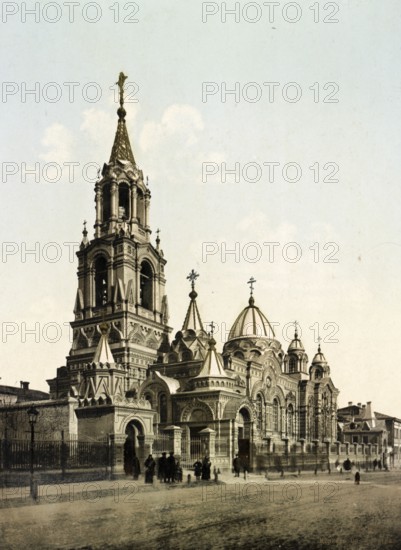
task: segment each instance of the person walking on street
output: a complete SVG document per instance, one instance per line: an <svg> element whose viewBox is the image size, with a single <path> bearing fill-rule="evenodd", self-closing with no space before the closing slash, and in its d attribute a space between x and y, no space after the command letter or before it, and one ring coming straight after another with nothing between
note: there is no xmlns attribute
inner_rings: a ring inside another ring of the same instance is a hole
<svg viewBox="0 0 401 550"><path fill-rule="evenodd" d="M237 453L234 459L233 458L233 463L234 477L238 477L240 476L241 466L241 460L238 454Z"/></svg>

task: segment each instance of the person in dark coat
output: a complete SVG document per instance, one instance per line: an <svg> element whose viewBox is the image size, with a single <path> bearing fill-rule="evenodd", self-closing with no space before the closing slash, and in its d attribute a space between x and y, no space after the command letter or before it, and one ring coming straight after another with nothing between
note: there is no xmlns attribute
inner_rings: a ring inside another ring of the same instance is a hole
<svg viewBox="0 0 401 550"><path fill-rule="evenodd" d="M373 462L373 470L375 471L377 467L378 463L377 459L375 458Z"/></svg>
<svg viewBox="0 0 401 550"><path fill-rule="evenodd" d="M132 461L132 469L133 479L136 480L137 480L140 474L140 465L139 460L134 451Z"/></svg>
<svg viewBox="0 0 401 550"><path fill-rule="evenodd" d="M241 460L238 454L237 453L235 457L233 460L233 465L234 475L235 477L239 477L240 476L241 466Z"/></svg>
<svg viewBox="0 0 401 550"><path fill-rule="evenodd" d="M355 478L355 484L359 485L360 483L360 473L357 471L355 474L354 480Z"/></svg>
<svg viewBox="0 0 401 550"><path fill-rule="evenodd" d="M194 470L194 474L197 481L198 481L201 479L202 471L202 462L198 459L194 464L193 466Z"/></svg>
<svg viewBox="0 0 401 550"><path fill-rule="evenodd" d="M176 460L173 452L170 452L170 454L166 461L167 465L166 472L167 482L170 483L170 482L174 483L175 478L176 466Z"/></svg>
<svg viewBox="0 0 401 550"><path fill-rule="evenodd" d="M166 452L163 452L161 457L159 458L158 463L158 479L162 482L166 482L166 477L167 461Z"/></svg>
<svg viewBox="0 0 401 550"><path fill-rule="evenodd" d="M150 454L145 462L145 483L153 483L153 479L155 474L156 463L153 458L151 454Z"/></svg>
<svg viewBox="0 0 401 550"><path fill-rule="evenodd" d="M211 463L210 459L206 456L205 456L202 463L202 480L210 480L211 464Z"/></svg>

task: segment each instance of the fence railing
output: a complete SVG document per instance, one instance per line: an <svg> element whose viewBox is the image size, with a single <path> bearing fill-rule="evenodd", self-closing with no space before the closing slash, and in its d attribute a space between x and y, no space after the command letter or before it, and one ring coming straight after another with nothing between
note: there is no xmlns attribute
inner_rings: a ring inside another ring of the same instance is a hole
<svg viewBox="0 0 401 550"><path fill-rule="evenodd" d="M33 457L33 468L36 470L61 470L85 468L107 468L111 462L111 456L110 447L108 441L99 442L71 441L34 441L32 454L31 442L26 440L14 440L4 439L0 441L0 470L18 470L22 471L30 469Z"/></svg>

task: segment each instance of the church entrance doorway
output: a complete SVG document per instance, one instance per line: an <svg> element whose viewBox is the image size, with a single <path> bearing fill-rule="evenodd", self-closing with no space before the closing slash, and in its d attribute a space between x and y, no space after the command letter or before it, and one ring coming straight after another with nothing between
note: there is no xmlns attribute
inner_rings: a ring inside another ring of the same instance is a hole
<svg viewBox="0 0 401 550"><path fill-rule="evenodd" d="M143 443L143 428L139 421L133 420L127 425L125 432L126 438L124 445L124 470L127 475L134 475L134 470L138 468L138 460L140 465L144 461Z"/></svg>
<svg viewBox="0 0 401 550"><path fill-rule="evenodd" d="M251 428L252 424L249 412L246 408L242 408L238 413L237 417L238 433L238 453L242 464L250 467L251 461Z"/></svg>

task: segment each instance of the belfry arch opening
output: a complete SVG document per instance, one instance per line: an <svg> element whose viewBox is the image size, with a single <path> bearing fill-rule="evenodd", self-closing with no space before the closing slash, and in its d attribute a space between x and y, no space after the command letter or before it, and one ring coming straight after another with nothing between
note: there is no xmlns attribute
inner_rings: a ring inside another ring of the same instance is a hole
<svg viewBox="0 0 401 550"><path fill-rule="evenodd" d="M124 470L127 475L132 474L134 456L136 456L142 464L144 457L144 433L142 424L138 420L133 420L127 424L125 431L126 437L124 445Z"/></svg>
<svg viewBox="0 0 401 550"><path fill-rule="evenodd" d="M151 266L147 261L143 261L141 265L140 278L140 305L144 308L149 310L153 310L153 271Z"/></svg>
<svg viewBox="0 0 401 550"><path fill-rule="evenodd" d="M102 199L102 218L103 222L107 222L111 216L111 188L110 184L105 184L103 188Z"/></svg>
<svg viewBox="0 0 401 550"><path fill-rule="evenodd" d="M129 195L129 189L128 184L122 183L119 187L119 195L118 214L118 218L122 220L128 220L130 216Z"/></svg>
<svg viewBox="0 0 401 550"><path fill-rule="evenodd" d="M104 256L101 256L96 259L95 266L95 306L100 307L106 305L108 300L108 272L107 261Z"/></svg>

